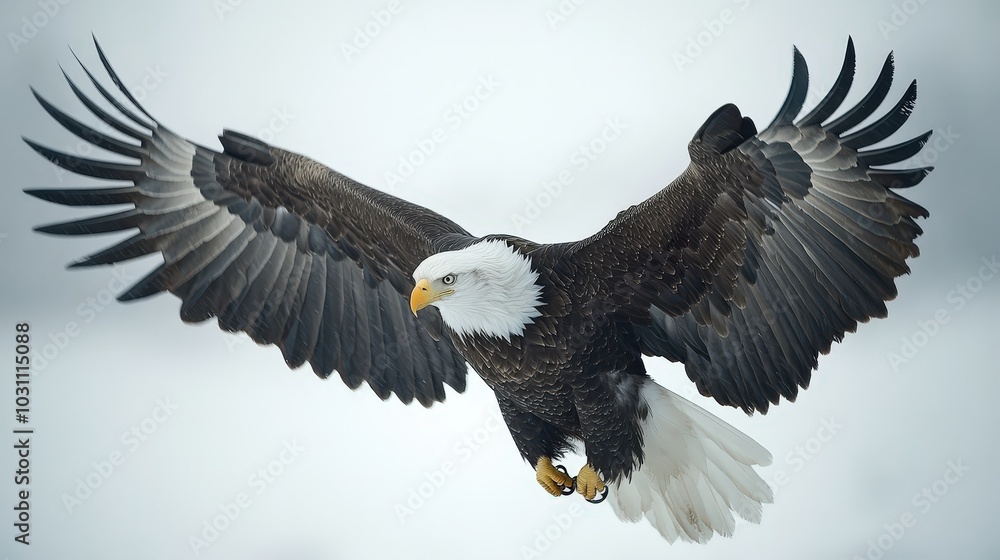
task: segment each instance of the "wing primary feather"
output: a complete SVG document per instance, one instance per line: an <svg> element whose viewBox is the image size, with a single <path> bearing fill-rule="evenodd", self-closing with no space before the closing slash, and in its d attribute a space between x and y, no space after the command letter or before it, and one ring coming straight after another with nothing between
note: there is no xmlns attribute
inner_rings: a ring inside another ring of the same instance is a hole
<svg viewBox="0 0 1000 560"><path fill-rule="evenodd" d="M161 123L144 108L125 85L113 68L95 36L92 35L93 40L101 62L107 72L122 94L126 96L129 101L156 125L162 127ZM147 128L155 128L145 123L135 115L129 111L127 115L141 124L146 124Z"/></svg>
<svg viewBox="0 0 1000 560"><path fill-rule="evenodd" d="M888 189L900 189L913 187L921 182L934 168L932 167L903 170L875 170L869 171L869 176L880 185Z"/></svg>
<svg viewBox="0 0 1000 560"><path fill-rule="evenodd" d="M88 159L64 153L44 146L26 138L22 138L32 149L56 165L75 173L100 179L115 180L125 180L137 182L146 175L141 167L131 164L126 164Z"/></svg>
<svg viewBox="0 0 1000 560"><path fill-rule="evenodd" d="M926 143L933 132L929 131L917 137L888 147L863 151L859 151L857 155L859 162L871 167L893 164L907 159L917 154Z"/></svg>
<svg viewBox="0 0 1000 560"><path fill-rule="evenodd" d="M790 124L801 110L807 95L809 81L808 68L805 60L798 48L793 47L793 71L790 88L783 104L772 121L767 128L771 128L781 124Z"/></svg>
<svg viewBox="0 0 1000 560"><path fill-rule="evenodd" d="M95 253L71 263L68 267L73 268L86 267L116 263L146 255L158 250L155 243L140 233L113 246Z"/></svg>
<svg viewBox="0 0 1000 560"><path fill-rule="evenodd" d="M168 266L165 262L156 268L127 289L116 296L117 301L124 302L141 299L161 292L166 289L165 280L165 272Z"/></svg>
<svg viewBox="0 0 1000 560"><path fill-rule="evenodd" d="M829 133L838 135L856 126L873 113L885 98L892 85L894 68L894 58L891 51L885 61L878 77L870 90L860 102L842 115L829 123L824 127Z"/></svg>
<svg viewBox="0 0 1000 560"><path fill-rule="evenodd" d="M44 188L23 190L26 194L46 201L68 206L99 206L125 204L136 204L138 197L138 188L133 185L128 186L90 189L73 188L69 189L54 189Z"/></svg>
<svg viewBox="0 0 1000 560"><path fill-rule="evenodd" d="M82 91L68 75L65 70L60 67L64 77L75 95L84 105L88 110L102 121L110 126L119 132L137 140L143 141L148 140L148 136L145 134L136 130L120 121L98 105L85 94Z"/></svg>
<svg viewBox="0 0 1000 560"><path fill-rule="evenodd" d="M151 130L157 126L147 121L128 108L107 90L86 66L71 48L71 52L93 85L105 100L113 106L123 115L137 124ZM116 75L112 74L112 78L120 89L131 99L132 95L120 82Z"/></svg>
<svg viewBox="0 0 1000 560"><path fill-rule="evenodd" d="M851 134L841 137L840 141L842 145L855 149L859 149L876 143L886 138L898 130L906 121L912 112L917 97L917 85L914 79L894 107L882 117L873 123Z"/></svg>
<svg viewBox="0 0 1000 560"><path fill-rule="evenodd" d="M135 209L130 209L119 213L97 216L92 218L72 221L36 227L35 230L44 233L59 235L83 235L113 232L139 227L145 217L142 213Z"/></svg>
<svg viewBox="0 0 1000 560"><path fill-rule="evenodd" d="M796 123L800 128L820 124L832 115L840 106L846 97L853 83L856 64L856 54L853 39L849 37L844 62L835 83L827 94L813 110Z"/></svg>
<svg viewBox="0 0 1000 560"><path fill-rule="evenodd" d="M143 152L140 146L132 145L115 138L106 135L66 114L47 101L33 88L29 89L37 101L50 116L70 132L82 139L99 147L121 155L138 159L142 158Z"/></svg>

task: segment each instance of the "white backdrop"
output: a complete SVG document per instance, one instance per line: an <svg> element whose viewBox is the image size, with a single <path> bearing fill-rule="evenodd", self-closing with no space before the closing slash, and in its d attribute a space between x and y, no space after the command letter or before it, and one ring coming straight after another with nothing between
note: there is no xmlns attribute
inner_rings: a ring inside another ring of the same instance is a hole
<svg viewBox="0 0 1000 560"><path fill-rule="evenodd" d="M683 2L511 1L497 4L450 1L283 2L226 0L161 3L35 0L7 2L0 7L4 33L0 157L6 185L0 192L0 333L0 354L14 356L14 324L30 321L37 367L31 382L30 547L14 542L16 437L8 435L0 453L0 557L15 558L577 558L586 557L783 558L981 558L1000 554L991 532L1000 461L993 409L999 382L995 356L1000 282L993 281L998 235L995 166L998 7L992 2L849 1L808 9L791 0ZM66 239L40 235L31 227L91 214L30 199L22 187L87 185L95 182L59 172L20 141L21 134L63 150L86 149L39 108L27 86L79 117L87 114L63 81L58 65L87 85L67 46L99 71L90 33L95 33L125 82L162 123L208 147L225 126L317 159L360 181L440 211L478 234L507 231L542 242L578 239L668 183L687 164L686 143L708 115L723 103L734 102L761 127L768 123L787 92L794 43L811 65L813 104L837 76L848 34L856 40L859 72L848 104L865 94L890 49L898 60L893 102L913 77L920 83L916 112L894 141L934 129L939 133L922 158L939 168L908 195L931 210L912 275L902 278L888 319L866 324L822 360L809 390L765 415L749 417L696 395L680 365L649 359L648 368L659 381L747 432L774 453L774 465L762 471L777 495L758 526L742 524L733 539L717 538L707 545L667 545L648 524L621 524L609 508L544 494L518 455L489 390L472 374L467 392L431 409L380 401L366 386L353 393L336 378L321 382L308 369L288 372L277 350L221 333L213 323L182 325L172 295L127 305L110 299L159 263L157 255L113 269L64 270L64 264L116 242L121 236ZM0 430L15 430L13 369L0 380ZM233 519L208 532L205 526L227 511Z"/></svg>

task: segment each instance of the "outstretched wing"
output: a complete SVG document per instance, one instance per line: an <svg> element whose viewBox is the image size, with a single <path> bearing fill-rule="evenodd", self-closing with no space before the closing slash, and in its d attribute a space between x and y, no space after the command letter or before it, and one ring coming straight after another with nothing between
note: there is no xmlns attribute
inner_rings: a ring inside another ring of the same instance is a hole
<svg viewBox="0 0 1000 560"><path fill-rule="evenodd" d="M931 168L896 170L882 168L916 155L931 133L886 148L868 148L893 134L908 118L917 95L914 81L888 114L856 129L884 100L892 82L893 62L890 54L873 88L857 105L831 120L850 88L854 73L854 46L849 41L845 63L831 91L812 111L797 120L809 88L806 63L796 48L790 92L774 121L758 135L752 121L731 104L717 110L688 145L692 162L681 176L650 199L621 213L598 234L579 243L572 257L579 263L604 261L603 268L619 271L595 288L613 303L617 314L637 321L643 352L685 362L687 373L704 395L715 397L720 403L765 412L783 396L793 401L800 386L806 388L818 357L861 322L887 314L884 302L896 297L894 278L910 271L904 260L919 254L914 239L922 232L913 219L927 216L926 210L893 191L917 185Z"/></svg>
<svg viewBox="0 0 1000 560"><path fill-rule="evenodd" d="M142 108L120 81L98 46L101 62L117 87L141 115L114 96L84 67L97 92L123 117L114 116L89 98L66 76L74 93L95 116L125 137L110 136L70 117L34 93L43 108L69 131L100 148L137 160L130 163L97 161L59 152L25 139L34 150L63 168L88 176L131 184L91 189L30 189L25 192L47 201L72 206L133 205L124 211L35 229L51 234L78 235L137 229L137 235L71 265L90 266L114 263L160 251L164 263L118 297L119 301L140 299L167 290L182 299L181 318L196 323L216 316L222 330L244 331L260 344L277 344L290 368L309 362L318 375L325 378L337 369L346 384L355 389L365 380L383 400L393 393L406 404L415 398L426 407L445 398L444 384L464 391L466 364L448 339L434 336L433 317L414 318L406 298L412 288L411 271L426 257L470 238L460 226L426 209L366 187L306 157L278 149L249 136L226 130L220 137L223 153L196 145L164 127Z"/></svg>

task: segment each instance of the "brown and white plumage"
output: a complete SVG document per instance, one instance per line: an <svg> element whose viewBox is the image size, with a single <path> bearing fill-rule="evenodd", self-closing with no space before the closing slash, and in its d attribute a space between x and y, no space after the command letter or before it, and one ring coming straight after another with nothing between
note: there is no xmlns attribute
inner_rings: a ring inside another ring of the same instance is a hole
<svg viewBox="0 0 1000 560"><path fill-rule="evenodd" d="M289 367L310 363L320 377L337 371L351 388L366 382L381 396L428 404L445 399L444 385L463 390L467 360L493 390L521 455L534 466L541 457L559 458L577 440L583 442L588 462L613 489L612 505L623 520L649 519L665 538L704 541L716 533L732 534L735 513L756 522L771 493L752 467L771 460L765 449L709 414L658 386L644 373L643 354L681 361L701 392L727 405L760 412L806 387L819 355L867 319L886 315L885 302L896 295L893 279L907 271L906 259L917 255L915 219L928 213L893 191L917 184L930 169L884 169L917 153L928 134L885 148L868 148L895 133L908 117L917 94L914 83L884 116L860 127L888 95L892 76L891 55L872 89L859 104L833 119L853 82L854 46L849 42L845 63L831 93L801 118L808 82L804 58L795 50L792 86L775 120L761 132L731 104L711 114L689 145L691 164L676 180L641 204L625 210L595 235L574 243L544 245L502 234L476 238L445 217L358 183L314 161L233 131L221 134L222 152L192 144L160 124L129 95L101 52L103 66L135 110L118 100L88 72L93 85L120 117L97 105L70 81L74 92L92 113L124 136L118 139L81 123L37 97L45 110L70 131L101 148L137 160L126 164L86 159L27 142L52 162L80 174L128 183L102 189L31 189L28 194L56 203L77 206L129 204L134 207L114 214L38 228L42 232L71 235L138 229L136 236L78 262L74 266L108 264L159 251L165 263L119 297L131 301L169 290L182 300L181 317L188 322L216 317L222 329L246 332L258 342L279 346Z"/></svg>

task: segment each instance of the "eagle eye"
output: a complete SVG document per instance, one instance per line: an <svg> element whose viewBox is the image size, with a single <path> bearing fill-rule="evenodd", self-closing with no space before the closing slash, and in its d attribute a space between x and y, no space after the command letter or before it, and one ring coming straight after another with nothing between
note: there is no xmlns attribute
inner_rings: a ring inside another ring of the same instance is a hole
<svg viewBox="0 0 1000 560"><path fill-rule="evenodd" d="M454 274L448 274L442 278L442 281L444 285L453 285L456 280L456 275Z"/></svg>

